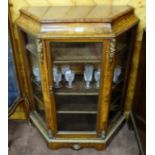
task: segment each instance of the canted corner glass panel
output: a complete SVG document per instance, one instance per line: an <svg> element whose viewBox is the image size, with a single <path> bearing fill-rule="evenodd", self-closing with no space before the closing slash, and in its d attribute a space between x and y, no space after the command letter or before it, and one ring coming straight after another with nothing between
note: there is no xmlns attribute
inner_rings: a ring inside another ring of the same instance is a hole
<svg viewBox="0 0 155 155"><path fill-rule="evenodd" d="M53 42L50 44L51 54L51 58L53 63L52 65L52 69L54 92L54 97L56 105L57 123L58 131L88 131L96 131L96 120L97 112L98 100L100 81L100 65L102 48L103 42Z"/></svg>
<svg viewBox="0 0 155 155"><path fill-rule="evenodd" d="M33 36L29 34L27 34L27 40L26 49L30 52L35 55L37 55L37 49L36 42L36 38Z"/></svg>
<svg viewBox="0 0 155 155"><path fill-rule="evenodd" d="M39 66L38 60L37 53L36 38L33 36L29 34L27 34L23 32L24 39L25 41L26 55L28 64L30 79L31 84L32 88L33 96L33 101L35 105L37 111L40 116L45 120L44 106L43 101L43 97L41 84L41 80Z"/></svg>
<svg viewBox="0 0 155 155"><path fill-rule="evenodd" d="M111 101L110 110L109 119L109 123L111 123L117 116L121 115L121 114L123 107L122 99L123 95L125 81L127 66L127 57L129 50L129 43L128 41L129 37L127 33L120 36L116 39L117 44L116 47L116 58L113 75L112 88Z"/></svg>

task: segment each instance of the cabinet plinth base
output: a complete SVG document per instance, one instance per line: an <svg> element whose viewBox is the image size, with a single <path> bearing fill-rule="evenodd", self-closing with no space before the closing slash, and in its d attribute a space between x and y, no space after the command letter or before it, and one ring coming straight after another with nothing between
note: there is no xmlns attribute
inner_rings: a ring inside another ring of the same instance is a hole
<svg viewBox="0 0 155 155"><path fill-rule="evenodd" d="M65 136L67 137L50 137L49 139L47 127L46 128L45 124L41 118L37 113L38 112L34 112L30 114L30 118L32 122L41 133L46 141L49 148L52 149L67 148L71 148L75 150L78 150L84 148L94 148L97 150L101 150L105 149L107 145L108 145L112 138L125 121L125 117L124 115L120 116L120 117L112 126L107 133L105 138L99 137L86 138L86 136L82 135L84 136L80 138L75 136L74 138L68 137L68 135Z"/></svg>

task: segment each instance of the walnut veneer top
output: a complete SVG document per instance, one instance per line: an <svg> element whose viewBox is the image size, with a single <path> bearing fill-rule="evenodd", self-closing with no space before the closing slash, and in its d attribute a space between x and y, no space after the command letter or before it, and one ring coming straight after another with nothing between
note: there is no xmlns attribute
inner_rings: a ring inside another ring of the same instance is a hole
<svg viewBox="0 0 155 155"><path fill-rule="evenodd" d="M121 6L102 5L98 6L57 6L35 7L30 7L24 8L20 10L20 16L15 23L26 32L30 33L38 38L47 38L70 37L105 37L103 38L115 37L125 32L138 23L138 19L134 14L134 8L127 6Z"/></svg>
<svg viewBox="0 0 155 155"><path fill-rule="evenodd" d="M37 20L43 23L50 22L110 22L115 19L123 15L132 11L133 11L133 8L129 6L112 6L108 5L110 6L59 6L41 7L29 7L21 9L21 13L23 13L31 17L32 18Z"/></svg>

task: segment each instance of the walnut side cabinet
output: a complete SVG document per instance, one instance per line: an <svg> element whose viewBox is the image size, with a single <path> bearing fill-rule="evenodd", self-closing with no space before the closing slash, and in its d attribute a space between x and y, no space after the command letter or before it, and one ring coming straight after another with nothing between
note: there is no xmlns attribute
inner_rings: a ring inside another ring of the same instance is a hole
<svg viewBox="0 0 155 155"><path fill-rule="evenodd" d="M130 71L130 67L136 36L137 26L139 21L134 14L134 9L129 6L53 6L49 7L31 7L20 9L20 16L17 20L16 23L19 40L19 48L16 54L19 56L20 66L20 78L19 82L22 89L22 94L29 104L30 108L29 116L31 121L41 133L50 148L55 149L63 147L71 147L74 149L78 149L86 147L93 147L99 150L104 149L126 119L124 112L124 106ZM72 83L73 88L68 88L68 84L65 77L60 71L67 68L76 74ZM93 72L89 88L86 87L84 77L84 70L89 66L93 67ZM99 89L96 86L95 74L97 70L100 74L99 79ZM56 78L59 82L59 89L55 84ZM59 74L59 78L55 77Z"/></svg>

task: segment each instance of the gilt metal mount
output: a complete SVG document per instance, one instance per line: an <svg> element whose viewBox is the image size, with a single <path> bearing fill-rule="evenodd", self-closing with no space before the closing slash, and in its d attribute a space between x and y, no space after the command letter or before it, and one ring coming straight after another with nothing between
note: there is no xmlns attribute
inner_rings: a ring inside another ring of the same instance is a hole
<svg viewBox="0 0 155 155"><path fill-rule="evenodd" d="M41 63L43 63L43 44L41 39L37 39L36 44L37 42L37 47L39 58Z"/></svg>
<svg viewBox="0 0 155 155"><path fill-rule="evenodd" d="M103 131L101 133L101 139L105 139L106 137L106 133L107 132Z"/></svg>
<svg viewBox="0 0 155 155"><path fill-rule="evenodd" d="M110 63L112 63L113 59L116 49L116 39L112 39L110 42Z"/></svg>
<svg viewBox="0 0 155 155"><path fill-rule="evenodd" d="M51 130L48 130L48 135L49 139L52 139L53 138L53 134Z"/></svg>

